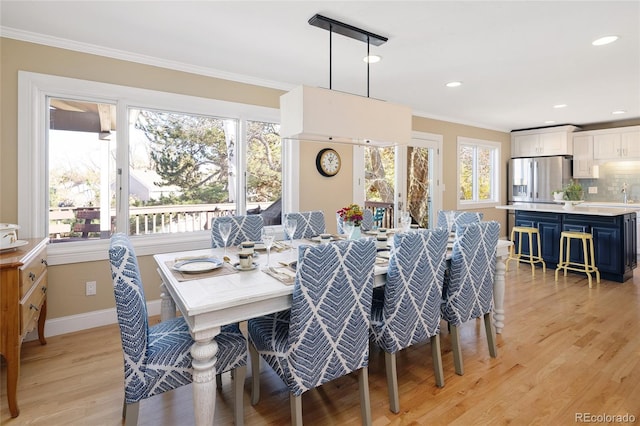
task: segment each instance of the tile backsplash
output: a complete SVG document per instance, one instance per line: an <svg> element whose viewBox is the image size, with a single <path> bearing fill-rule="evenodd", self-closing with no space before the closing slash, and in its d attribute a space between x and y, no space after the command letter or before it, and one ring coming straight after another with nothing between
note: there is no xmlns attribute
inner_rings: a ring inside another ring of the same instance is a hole
<svg viewBox="0 0 640 426"><path fill-rule="evenodd" d="M623 202L624 196L622 189L626 183L628 201L640 202L640 161L620 161L616 162L609 162L599 165L599 179L576 179L583 187L585 201L618 202ZM589 193L589 187L597 187L597 194Z"/></svg>

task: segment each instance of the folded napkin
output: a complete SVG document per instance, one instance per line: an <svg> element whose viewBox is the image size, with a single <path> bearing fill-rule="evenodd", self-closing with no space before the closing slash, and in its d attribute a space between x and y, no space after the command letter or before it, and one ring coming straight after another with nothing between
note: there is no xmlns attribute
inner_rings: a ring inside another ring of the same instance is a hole
<svg viewBox="0 0 640 426"><path fill-rule="evenodd" d="M288 267L270 267L262 269L262 271L271 276L277 279L286 285L290 285L294 284L295 280L295 272L291 271Z"/></svg>

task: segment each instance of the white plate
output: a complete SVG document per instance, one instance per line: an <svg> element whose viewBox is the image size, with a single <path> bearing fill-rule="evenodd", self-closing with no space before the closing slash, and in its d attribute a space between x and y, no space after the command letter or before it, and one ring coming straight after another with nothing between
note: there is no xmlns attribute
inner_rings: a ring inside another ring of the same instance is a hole
<svg viewBox="0 0 640 426"><path fill-rule="evenodd" d="M261 242L256 242L254 246L254 250L259 251L266 251L266 246Z"/></svg>
<svg viewBox="0 0 640 426"><path fill-rule="evenodd" d="M309 239L315 242L321 242L321 240L320 236L314 236ZM330 237L330 241L336 241L336 238L332 236Z"/></svg>
<svg viewBox="0 0 640 426"><path fill-rule="evenodd" d="M219 268L223 265L223 261L219 259L215 259L204 259L192 260L180 262L173 266L174 270L184 273L198 273L207 272Z"/></svg>
<svg viewBox="0 0 640 426"><path fill-rule="evenodd" d="M390 252L388 251L378 251L376 255L376 257L385 259L389 259L390 257Z"/></svg>
<svg viewBox="0 0 640 426"><path fill-rule="evenodd" d="M16 240L15 242L11 244L6 247L0 248L0 251L11 250L28 244L28 241L22 240Z"/></svg>
<svg viewBox="0 0 640 426"><path fill-rule="evenodd" d="M256 269L258 265L254 262L250 267L241 267L239 263L234 264L235 269L239 271L250 271Z"/></svg>

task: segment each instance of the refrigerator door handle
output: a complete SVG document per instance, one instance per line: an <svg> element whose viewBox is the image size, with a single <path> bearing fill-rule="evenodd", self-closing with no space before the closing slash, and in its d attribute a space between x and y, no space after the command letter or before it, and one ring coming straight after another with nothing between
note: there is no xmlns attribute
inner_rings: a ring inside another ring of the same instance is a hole
<svg viewBox="0 0 640 426"><path fill-rule="evenodd" d="M533 188L532 196L535 202L538 198L538 161L534 160L532 165L533 169L533 176L532 183L533 181L532 190Z"/></svg>

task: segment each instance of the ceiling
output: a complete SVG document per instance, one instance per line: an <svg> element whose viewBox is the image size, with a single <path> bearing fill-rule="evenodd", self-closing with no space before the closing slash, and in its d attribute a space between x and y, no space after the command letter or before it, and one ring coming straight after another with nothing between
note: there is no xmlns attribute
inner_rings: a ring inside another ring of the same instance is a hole
<svg viewBox="0 0 640 426"><path fill-rule="evenodd" d="M371 53L382 56L382 62L370 65L369 96L410 106L416 115L504 131L567 124L582 125L640 118L640 1L468 1L343 1L339 2L277 1L92 1L72 2L2 1L0 5L1 35L8 37L287 90L299 85L329 87L329 32L307 23L317 13L389 38L388 42L378 47L371 46ZM367 96L366 44L334 33L332 41L332 89ZM597 37L613 34L621 38L613 44L597 47L590 45ZM456 80L464 82L459 88L447 88L445 83ZM612 115L613 110L625 110L626 114ZM564 108L552 107L564 103Z"/></svg>

